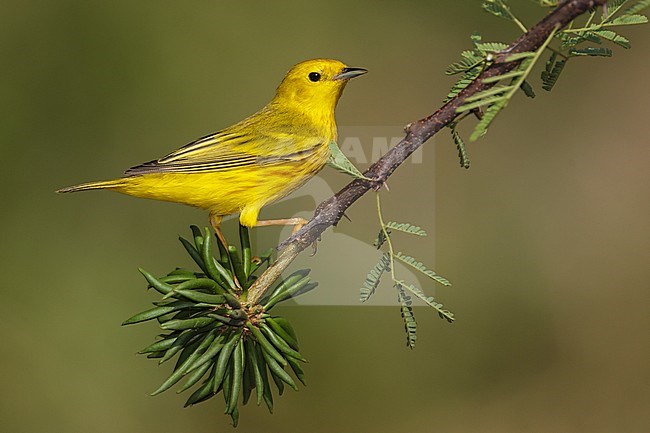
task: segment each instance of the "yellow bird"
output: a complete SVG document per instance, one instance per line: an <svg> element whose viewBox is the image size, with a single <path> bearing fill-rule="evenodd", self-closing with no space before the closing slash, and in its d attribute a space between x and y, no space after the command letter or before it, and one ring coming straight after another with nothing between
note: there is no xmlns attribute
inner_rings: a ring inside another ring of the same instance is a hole
<svg viewBox="0 0 650 433"><path fill-rule="evenodd" d="M238 213L243 226L294 225L294 232L307 221L300 218L260 221L257 216L263 206L286 196L303 184L324 166L330 154L328 144L337 139L335 108L345 86L350 79L366 73L366 69L349 67L335 59L315 59L302 62L290 69L277 89L275 96L264 108L247 118L218 132L199 139L159 159L138 165L127 170L124 177L115 180L91 182L60 189L60 193L99 189L105 189L133 196L182 203L210 211L210 222L220 239L225 243L219 227L222 216Z"/></svg>

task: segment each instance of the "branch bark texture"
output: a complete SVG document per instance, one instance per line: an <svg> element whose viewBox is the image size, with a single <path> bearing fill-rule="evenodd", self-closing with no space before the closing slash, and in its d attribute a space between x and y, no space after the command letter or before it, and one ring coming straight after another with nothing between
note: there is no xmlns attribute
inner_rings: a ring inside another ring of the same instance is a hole
<svg viewBox="0 0 650 433"><path fill-rule="evenodd" d="M520 62L506 62L506 58L517 53L535 51L540 48L554 29L561 29L576 18L592 8L604 5L607 0L566 0L502 52L496 55L492 64L488 67L467 87L456 96L430 115L405 126L405 137L362 174L373 181L355 179L331 197L318 205L313 216L305 226L278 246L280 253L274 264L266 270L249 290L248 302L252 303L257 302L268 288L280 275L298 254L318 239L326 229L337 224L343 216L345 210L370 190L377 190L408 157L432 136L455 120L458 115L457 110L464 102L466 98L493 87L496 83L483 83L484 79L505 74L515 69Z"/></svg>

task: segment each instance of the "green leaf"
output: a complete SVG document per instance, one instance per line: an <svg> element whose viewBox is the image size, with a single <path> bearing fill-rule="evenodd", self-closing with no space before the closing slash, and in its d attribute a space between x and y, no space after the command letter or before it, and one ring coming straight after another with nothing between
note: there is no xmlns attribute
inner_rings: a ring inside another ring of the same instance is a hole
<svg viewBox="0 0 650 433"><path fill-rule="evenodd" d="M496 16L507 20L512 21L512 17L509 11L509 7L504 0L487 0L482 3L482 7L485 11L490 13Z"/></svg>
<svg viewBox="0 0 650 433"><path fill-rule="evenodd" d="M360 290L360 302L366 302L375 292L380 283L381 274L390 271L390 255L387 251L381 257L377 264L374 267L367 275L362 287Z"/></svg>
<svg viewBox="0 0 650 433"><path fill-rule="evenodd" d="M547 63L544 72L543 70L541 76L543 84L542 88L547 91L551 91L555 85L566 64L566 60L562 60L556 61L557 57L556 53L553 53Z"/></svg>
<svg viewBox="0 0 650 433"><path fill-rule="evenodd" d="M503 51L508 48L508 45L503 43L497 42L487 42L485 43L475 43L476 47L480 52L484 54L497 53Z"/></svg>
<svg viewBox="0 0 650 433"><path fill-rule="evenodd" d="M276 287L273 291L268 291L263 299L270 299L286 291L286 290L305 277L310 273L310 269L302 269L294 272L290 275L282 280Z"/></svg>
<svg viewBox="0 0 650 433"><path fill-rule="evenodd" d="M487 58L488 54L505 50L508 45L497 42L491 42L483 43L480 35L476 33L471 36L471 40L477 49L471 51L467 50L461 54L461 61L450 65L447 69L446 74L451 75L463 73L462 77L454 83L451 90L444 101L445 103L452 99L473 82L483 69L487 62Z"/></svg>
<svg viewBox="0 0 650 433"><path fill-rule="evenodd" d="M524 72L513 78L509 88L503 88L504 94L485 97L486 98L459 107L456 111L466 111L476 107L490 104L483 115L483 117L476 126L470 137L470 141L474 141L485 134L488 128L499 112L505 108L510 100L514 95L531 72L535 64L555 35L557 28L554 28L540 47L535 52L534 57L524 59L517 67L518 70ZM502 75L500 79L503 79ZM499 79L495 77L495 80Z"/></svg>
<svg viewBox="0 0 650 433"><path fill-rule="evenodd" d="M453 75L465 72L483 65L485 59L482 55L478 54L473 51L463 51L461 54L461 59L459 62L449 65L445 73L448 75Z"/></svg>
<svg viewBox="0 0 650 433"><path fill-rule="evenodd" d="M202 273L207 273L202 257L199 251L188 241L182 237L179 237L179 240L190 256L200 268L204 272Z"/></svg>
<svg viewBox="0 0 650 433"><path fill-rule="evenodd" d="M586 41L585 37L581 36L568 36L570 35L563 33L561 33L557 36L563 41L560 49L564 50L577 45L578 43ZM598 37L594 35L595 39L596 38Z"/></svg>
<svg viewBox="0 0 650 433"><path fill-rule="evenodd" d="M468 169L470 167L470 163L466 149L465 143L456 129L456 124L450 127L451 131L452 138L455 144L457 149L461 167Z"/></svg>
<svg viewBox="0 0 650 433"><path fill-rule="evenodd" d="M186 319L176 319L168 321L160 325L161 328L167 330L180 330L197 329L211 324L216 320L211 317L201 316L196 318Z"/></svg>
<svg viewBox="0 0 650 433"><path fill-rule="evenodd" d="M263 321L271 327L276 334L289 344L290 347L297 351L299 350L298 342L294 335L290 334L282 325L281 322L272 317L268 317ZM279 320L283 318L278 317Z"/></svg>
<svg viewBox="0 0 650 433"><path fill-rule="evenodd" d="M206 350L216 336L216 331L212 331L206 335L200 343L198 341L192 346L187 346L180 358L173 372L156 391L155 391L150 395L156 395L161 393L168 389L183 378L182 377L188 372L189 366Z"/></svg>
<svg viewBox="0 0 650 433"><path fill-rule="evenodd" d="M483 9L488 12L496 16L507 20L515 23L523 32L527 32L526 28L515 16L510 10L509 6L507 4L506 0L485 0L482 5Z"/></svg>
<svg viewBox="0 0 650 433"><path fill-rule="evenodd" d="M527 97L531 98L535 98L537 96L536 95L533 88L528 81L524 80L520 87L521 89Z"/></svg>
<svg viewBox="0 0 650 433"><path fill-rule="evenodd" d="M265 310L268 310L278 303L288 299L294 296L297 296L297 292L304 288L309 286L310 282L310 278L307 276L300 278L300 274L298 274L298 278L291 278L291 284L288 284L289 279L287 280L287 284L282 284L282 288L278 287L268 301L265 302L264 307Z"/></svg>
<svg viewBox="0 0 650 433"><path fill-rule="evenodd" d="M594 30L593 33L602 38L610 41L622 47L628 49L632 47L629 40L613 31L609 30Z"/></svg>
<svg viewBox="0 0 650 433"><path fill-rule="evenodd" d="M637 3L631 6L623 12L627 15L631 15L636 14L649 7L650 7L650 0L642 0Z"/></svg>
<svg viewBox="0 0 650 433"><path fill-rule="evenodd" d="M443 305L435 301L433 297L429 297L424 294L419 288L413 285L402 282L397 282L400 286L409 291L418 298L424 301L428 305L435 309L438 313L440 317L446 320L450 323L454 321L455 319L454 315L448 310L444 309Z"/></svg>
<svg viewBox="0 0 650 433"><path fill-rule="evenodd" d="M569 50L569 56L591 56L612 57L612 50L608 48L602 47L588 47L580 49L573 48Z"/></svg>
<svg viewBox="0 0 650 433"><path fill-rule="evenodd" d="M603 7L603 13L602 22L609 21L609 19L621 9L621 7L629 0L613 0L606 3L606 7L607 8ZM607 17L605 17L605 9L607 13Z"/></svg>
<svg viewBox="0 0 650 433"><path fill-rule="evenodd" d="M398 300L400 304L401 315L403 320L405 329L407 336L407 347L414 349L416 342L417 323L413 311L411 298L405 291L401 284L397 283L395 285L398 296Z"/></svg>
<svg viewBox="0 0 650 433"><path fill-rule="evenodd" d="M126 320L122 324L123 326L126 325L138 323L150 320L170 313L176 311L193 306L194 304L190 302L175 301L167 305L153 308L137 314Z"/></svg>
<svg viewBox="0 0 650 433"><path fill-rule="evenodd" d="M414 258L410 256L405 255L398 251L394 257L414 268L433 280L445 286L451 286L450 281L443 277L439 275L425 266Z"/></svg>
<svg viewBox="0 0 650 433"><path fill-rule="evenodd" d="M339 171L349 175L355 178L366 180L371 180L364 176L354 165L342 152L335 141L331 141L329 144L329 147L331 154L327 162L327 164Z"/></svg>
<svg viewBox="0 0 650 433"><path fill-rule="evenodd" d="M476 141L480 137L486 134L487 130L491 123L500 111L506 106L507 100L503 100L501 101L489 106L483 115L482 119L478 123L475 128L470 137L470 141Z"/></svg>
<svg viewBox="0 0 650 433"><path fill-rule="evenodd" d="M460 79L455 82L452 88L444 101L445 103L449 101L455 97L463 90L471 84L480 74L481 70L476 68L466 72Z"/></svg>
<svg viewBox="0 0 650 433"><path fill-rule="evenodd" d="M401 223L390 221L386 224L386 228L388 228L415 235L420 236L427 236L427 232L420 227L412 225L408 223Z"/></svg>
<svg viewBox="0 0 650 433"><path fill-rule="evenodd" d="M214 379L214 367L213 367L208 377L202 384L188 399L185 404L185 408L186 407L205 401L211 398L215 395L212 391L212 383Z"/></svg>
<svg viewBox="0 0 650 433"><path fill-rule="evenodd" d="M624 15L617 17L610 22L611 25L629 25L644 24L648 22L648 18L643 15Z"/></svg>
<svg viewBox="0 0 650 433"><path fill-rule="evenodd" d="M599 45L603 44L603 43L602 39L598 37L598 36L591 32L586 32L579 36L579 43L581 43L587 41L595 43Z"/></svg>

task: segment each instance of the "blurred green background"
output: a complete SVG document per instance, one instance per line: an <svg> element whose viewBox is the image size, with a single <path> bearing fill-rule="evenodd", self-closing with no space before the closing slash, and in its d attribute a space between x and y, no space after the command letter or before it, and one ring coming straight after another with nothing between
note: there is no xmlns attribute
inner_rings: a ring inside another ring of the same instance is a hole
<svg viewBox="0 0 650 433"><path fill-rule="evenodd" d="M138 265L159 274L188 262L176 238L192 224L207 224L205 211L100 192L58 197L53 191L69 184L118 176L127 167L162 155L187 142L243 118L268 102L285 71L296 62L312 57L334 57L372 72L349 84L337 114L340 126L400 126L427 114L440 104L452 82L442 71L469 45L469 34L479 29L487 40L509 41L518 36L516 28L481 11L478 1L235 2L3 1L0 17L0 108L2 271L0 401L0 432L199 432L232 431L220 400L183 410L184 397L170 392L154 398L146 395L160 384L170 369L133 354L157 333L154 324L121 329L120 321L145 308L154 297L145 293ZM461 169L447 132L426 144L422 162L397 171L383 200L387 218L412 221L432 232L426 240L399 237L399 249L413 254L453 281L453 288L436 290L437 297L458 315L452 326L427 309L418 307L418 347L406 350L398 307L284 307L281 312L295 322L307 358L308 387L278 398L273 416L254 406L243 408L239 430L338 432L366 431L543 432L648 432L650 241L648 82L650 27L639 26L622 31L635 45L632 50L615 49L615 58L572 61L552 95L539 89L535 102L519 96L480 142L470 145L471 170ZM336 289L356 293L377 255L370 247L351 257L335 240L343 235L367 246L374 238L377 226L373 199L368 196L348 211L352 220L325 234L317 257L300 259L313 269L321 291ZM301 198L265 209L262 216L273 217L313 210L314 201ZM530 2L510 2L529 25L546 13ZM326 168L321 177L335 190L348 180ZM263 248L287 233L269 229L257 241Z"/></svg>

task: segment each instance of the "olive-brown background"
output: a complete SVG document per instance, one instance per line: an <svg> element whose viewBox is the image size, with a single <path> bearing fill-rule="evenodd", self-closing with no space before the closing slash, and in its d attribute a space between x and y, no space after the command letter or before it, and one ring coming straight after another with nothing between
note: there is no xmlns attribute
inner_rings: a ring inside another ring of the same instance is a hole
<svg viewBox="0 0 650 433"><path fill-rule="evenodd" d="M442 72L469 44L469 33L480 29L487 40L511 40L518 35L516 27L483 13L477 1L177 2L3 1L0 17L0 146L2 162L0 349L0 430L4 432L201 432L232 431L220 400L183 410L184 397L171 392L148 398L169 370L134 354L157 332L153 324L121 329L120 322L149 303L138 265L159 274L188 262L175 238L191 224L206 224L204 211L101 192L57 197L55 188L83 181L116 176L130 165L159 156L187 142L240 119L264 104L289 66L309 57L336 57L372 72L348 85L337 114L341 126L400 126L427 114L440 104L452 81ZM426 145L422 162L396 171L383 198L386 215L425 226L433 236L425 239L396 238L399 248L415 255L454 282L453 288L438 288L435 295L458 315L451 326L426 309L418 308L418 347L408 351L397 307L323 306L284 307L280 312L295 322L307 358L308 386L277 399L275 415L254 406L243 408L239 431L293 432L412 431L497 432L648 432L650 237L648 84L650 27L640 26L622 31L633 41L633 50L615 49L614 59L580 59L570 64L553 94L539 90L535 102L518 96L484 139L470 146L471 170L461 170L447 132ZM377 254L368 247L360 254L346 254L336 239L353 239L365 246L374 238L377 224L370 195L348 211L352 220L325 234L318 256L300 261L313 267L322 290L356 291ZM265 209L263 217L312 210L314 201L301 199ZM531 24L545 13L531 2L511 1L512 6ZM322 176L336 189L346 178L327 169ZM282 234L270 228L257 242L265 248ZM225 225L233 237L234 222Z"/></svg>

